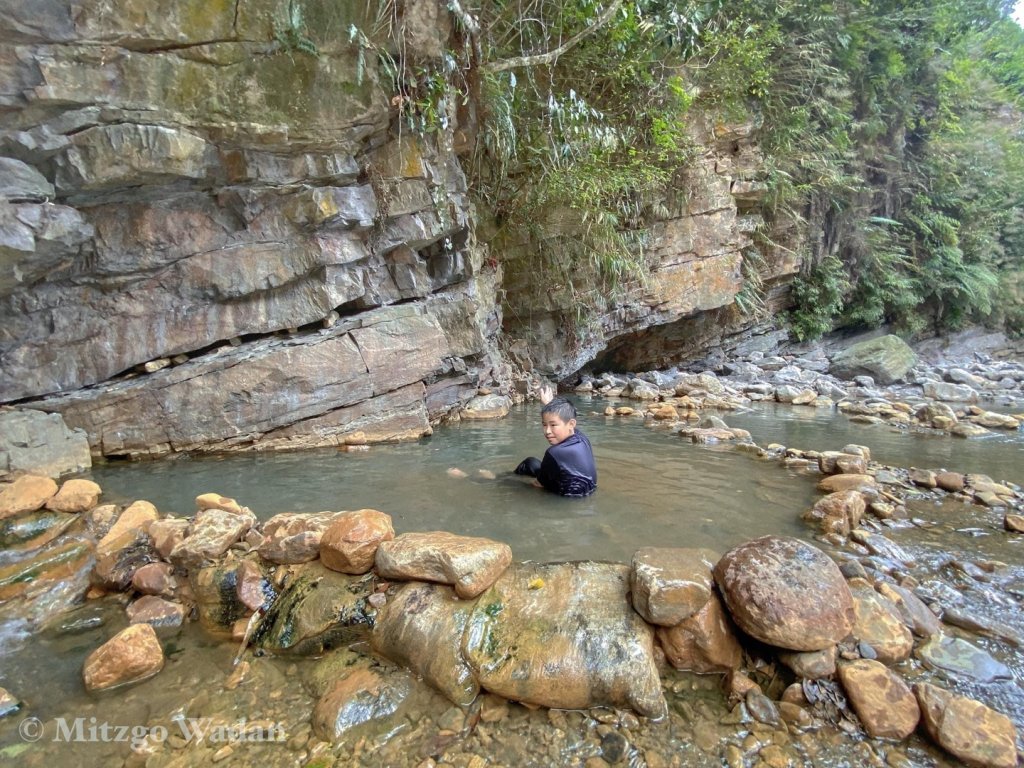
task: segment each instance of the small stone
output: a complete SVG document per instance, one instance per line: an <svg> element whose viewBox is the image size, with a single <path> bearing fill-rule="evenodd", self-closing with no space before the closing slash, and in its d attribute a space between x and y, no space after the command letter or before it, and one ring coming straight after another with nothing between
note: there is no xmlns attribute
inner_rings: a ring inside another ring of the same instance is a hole
<svg viewBox="0 0 1024 768"><path fill-rule="evenodd" d="M778 726L780 722L780 717L778 709L770 699L758 690L749 690L745 697L745 702L748 710L753 718L758 721L767 725Z"/></svg>
<svg viewBox="0 0 1024 768"><path fill-rule="evenodd" d="M0 719L18 711L22 706L20 701L12 694L4 688L0 687Z"/></svg>
<svg viewBox="0 0 1024 768"><path fill-rule="evenodd" d="M965 485L965 480L962 474L954 472L941 472L935 475L936 486L948 492L963 492Z"/></svg>
<svg viewBox="0 0 1024 768"><path fill-rule="evenodd" d="M629 745L628 740L622 735L615 731L611 731L602 737L601 742L602 757L611 765L621 762L625 758Z"/></svg>
<svg viewBox="0 0 1024 768"><path fill-rule="evenodd" d="M168 596L172 595L177 585L176 580L173 575L173 569L168 563L147 563L137 569L132 576L132 587L141 594L145 595Z"/></svg>
<svg viewBox="0 0 1024 768"><path fill-rule="evenodd" d="M469 476L466 472L456 467L452 467L446 470L446 474L450 477L458 479L463 479Z"/></svg>
<svg viewBox="0 0 1024 768"><path fill-rule="evenodd" d="M149 678L161 670L164 664L163 651L152 625L143 623L130 625L91 653L84 662L83 675L85 685L88 691L103 690L140 681Z"/></svg>
<svg viewBox="0 0 1024 768"><path fill-rule="evenodd" d="M1004 526L1007 531L1017 533L1024 533L1024 515L1012 514L1006 514L1004 521Z"/></svg>
<svg viewBox="0 0 1024 768"><path fill-rule="evenodd" d="M633 607L650 623L668 627L674 627L700 610L710 598L714 581L711 570L719 555L711 550L701 549L676 549L647 547L639 550L633 555L630 580Z"/></svg>
<svg viewBox="0 0 1024 768"><path fill-rule="evenodd" d="M837 650L835 645L820 651L793 653L779 652L779 660L793 671L798 677L810 679L818 679L829 677L835 673Z"/></svg>
<svg viewBox="0 0 1024 768"><path fill-rule="evenodd" d="M131 624L145 623L158 628L173 628L180 627L184 620L185 610L182 605L168 601L153 595L145 595L128 606L127 611L128 619Z"/></svg>
<svg viewBox="0 0 1024 768"><path fill-rule="evenodd" d="M509 714L509 702L505 699L494 695L488 694L482 698L480 713L482 722L489 723L495 723L500 722L507 718Z"/></svg>
<svg viewBox="0 0 1024 768"><path fill-rule="evenodd" d="M857 489L872 488L876 486L876 481L874 477L864 474L838 474L827 477L820 481L817 485L818 490L828 493L853 489Z"/></svg>
<svg viewBox="0 0 1024 768"><path fill-rule="evenodd" d="M250 661L241 661L235 668L225 682L224 687L228 690L236 690L248 677L251 668Z"/></svg>
<svg viewBox="0 0 1024 768"><path fill-rule="evenodd" d="M1014 679L1010 669L983 650L964 640L941 635L936 635L916 649L915 654L927 667L940 670L954 676L961 676L983 683Z"/></svg>
<svg viewBox="0 0 1024 768"><path fill-rule="evenodd" d="M217 509L238 514L242 514L243 508L235 499L216 493L204 493L196 497L195 502L198 510Z"/></svg>

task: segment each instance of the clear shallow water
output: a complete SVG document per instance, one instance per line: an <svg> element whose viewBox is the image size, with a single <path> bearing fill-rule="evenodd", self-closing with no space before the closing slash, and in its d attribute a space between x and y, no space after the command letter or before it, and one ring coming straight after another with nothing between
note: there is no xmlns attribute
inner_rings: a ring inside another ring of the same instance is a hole
<svg viewBox="0 0 1024 768"><path fill-rule="evenodd" d="M749 410L722 414L728 425L750 431L755 442L763 446L775 442L794 448L806 450L839 450L850 442L870 446L873 460L892 465L988 474L994 479L1024 484L1024 433L999 430L983 438L962 439L927 430L901 430L885 424L863 424L851 421L846 416L831 409L768 403L755 403Z"/></svg>
<svg viewBox="0 0 1024 768"><path fill-rule="evenodd" d="M600 475L598 493L586 500L563 499L531 488L515 477L486 480L472 476L479 468L505 474L527 454L540 455L545 448L536 407L516 409L505 421L455 424L420 442L347 453L330 450L297 453L196 458L170 462L107 465L93 471L109 502L148 498L166 513L192 514L196 494L213 490L238 498L264 519L279 512L354 509L371 505L393 515L397 532L437 529L496 538L510 543L517 559L555 560L588 558L627 561L639 546L706 546L720 550L765 533L814 536L798 517L818 496L813 487L818 478L724 448L696 446L662 428L650 428L633 419L595 416L607 402L579 400L582 425L593 441ZM32 767L70 761L79 765L210 765L220 745L169 746L149 760L132 755L126 743L69 744L56 741L55 717L78 717L127 726L164 726L174 733L171 716L265 719L281 724L295 745L242 746L221 765L301 765L315 697L300 682L317 661L282 657L253 658L250 680L235 690L226 689L236 645L213 640L194 625L161 637L169 660L160 675L125 690L90 696L81 687L81 666L86 655L126 623L120 598L115 596L84 605L81 614L102 616L105 625L77 634L32 633L17 622L0 624L0 683L28 701L29 713L45 722L44 740L33 746L16 732L22 717L0 719L0 762ZM722 415L730 425L749 429L758 443L778 442L806 449L837 449L850 442L868 444L879 460L900 465L947 466L937 452L948 451L948 467L1013 479L1001 466L1020 469L1020 445L1011 438L976 442L900 433L850 422L843 416L807 408L778 406ZM956 581L949 559L999 559L1019 569L1021 539L1002 535L995 512L961 505L950 508L921 503L913 514L939 523L932 529L913 528L886 533L918 556L918 567L910 570L921 582L937 574L964 593L967 607L1023 630L1019 601L993 601L989 592ZM664 680L673 714L662 724L645 723L627 734L637 749L681 757L684 765L719 765L724 744L746 745L747 730L719 722L728 710L716 679L669 672ZM512 705L507 721L474 731L465 741L465 752L510 765L581 765L597 751L596 722L581 713L566 713L572 727L555 729L548 713ZM380 742L379 760L372 741L359 759L344 751L337 764L415 766L437 740L452 709L445 700L421 686L416 701L394 729L404 735ZM1016 680L989 686L939 679L940 683L985 701L1024 725L1020 651L993 640L967 636L1013 667ZM858 742L829 729L791 735L809 762L820 766L866 764ZM898 748L916 765L953 765L953 761L916 737L905 747L872 742L877 755ZM960 463L961 449L977 445L978 468ZM900 668L911 679L934 679L910 661ZM472 477L454 480L445 472L458 466ZM706 752L694 745L710 734L712 747ZM962 531L986 530L981 538Z"/></svg>
<svg viewBox="0 0 1024 768"><path fill-rule="evenodd" d="M799 514L813 503L815 478L724 448L696 446L663 428L645 427L634 420L591 415L606 402L579 400L580 423L593 445L599 474L597 493L585 499L565 499L533 487L510 472L526 455L542 456L547 446L539 427L539 407L516 408L505 420L468 422L438 429L433 436L410 444L373 446L366 451L344 453L332 449L296 453L193 458L167 462L110 465L94 468L90 476L104 488L104 500L145 498L165 513L192 515L195 495L214 491L236 498L264 519L281 512L376 508L392 515L396 532L438 530L497 539L509 543L517 560L599 559L629 562L635 549L645 546L708 547L722 551L748 539L767 534L806 535ZM461 480L447 475L448 467L460 468L470 476ZM478 469L496 473L496 481L478 477Z"/></svg>

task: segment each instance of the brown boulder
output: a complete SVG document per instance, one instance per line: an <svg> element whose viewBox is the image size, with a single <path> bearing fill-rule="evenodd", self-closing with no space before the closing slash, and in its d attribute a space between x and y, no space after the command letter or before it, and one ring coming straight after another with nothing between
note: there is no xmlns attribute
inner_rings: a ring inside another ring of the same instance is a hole
<svg viewBox="0 0 1024 768"><path fill-rule="evenodd" d="M743 651L733 631L728 614L717 595L712 592L700 610L673 627L657 626L657 636L669 662L675 669L692 671L701 674L728 672L740 668L743 661Z"/></svg>
<svg viewBox="0 0 1024 768"><path fill-rule="evenodd" d="M847 584L835 563L817 548L793 538L774 536L766 536L738 546L726 553L714 568L715 579L735 622L744 632L764 642L784 649L802 651L822 650L836 644L848 635L854 623L853 601Z"/></svg>
<svg viewBox="0 0 1024 768"><path fill-rule="evenodd" d="M1017 533L1024 533L1024 515L1010 514L1006 514L1004 520L1004 526L1007 531Z"/></svg>
<svg viewBox="0 0 1024 768"><path fill-rule="evenodd" d="M877 591L894 605L906 626L918 637L929 637L941 633L941 624L938 618L912 591L901 586L883 582L877 586Z"/></svg>
<svg viewBox="0 0 1024 768"><path fill-rule="evenodd" d="M925 683L917 683L913 688L921 710L921 719L930 737L944 749L969 765L990 768L1013 768L1017 767L1016 730L1010 719L975 700L953 694L941 688Z"/></svg>
<svg viewBox="0 0 1024 768"><path fill-rule="evenodd" d="M852 593L856 620L852 633L856 639L869 645L876 652L878 661L887 664L895 664L908 658L913 648L913 636L901 619L897 608L888 600L876 592L869 583L861 579L854 579L848 584Z"/></svg>
<svg viewBox="0 0 1024 768"><path fill-rule="evenodd" d="M477 697L479 686L461 652L463 634L474 606L471 602L458 600L452 588L445 585L417 582L411 582L400 586L395 594L389 596L386 604L378 613L370 638L371 648L377 653L411 670L459 706L467 706Z"/></svg>
<svg viewBox="0 0 1024 768"><path fill-rule="evenodd" d="M463 599L474 598L494 584L511 563L512 553L508 545L484 538L465 537L443 532L405 533L392 540L381 542L375 556L375 568L383 578L437 582L454 586L457 594Z"/></svg>
<svg viewBox="0 0 1024 768"><path fill-rule="evenodd" d="M648 623L672 628L699 611L711 597L714 582L711 569L719 557L715 552L705 549L642 548L633 555L630 577L631 594L633 607Z"/></svg>
<svg viewBox="0 0 1024 768"><path fill-rule="evenodd" d="M327 568L349 574L362 574L372 569L379 544L384 541L391 541L395 536L390 515L373 509L363 509L355 511L342 513L324 532L320 542L320 559Z"/></svg>
<svg viewBox="0 0 1024 768"><path fill-rule="evenodd" d="M55 496L46 501L46 508L56 511L68 513L77 513L86 511L96 506L101 494L101 487L94 482L83 479L73 479L65 482Z"/></svg>
<svg viewBox="0 0 1024 768"><path fill-rule="evenodd" d="M835 533L841 536L848 536L850 531L858 525L863 517L866 507L865 498L860 491L852 489L828 494L816 502L813 508L801 517L806 521L816 523L824 534Z"/></svg>
<svg viewBox="0 0 1024 768"><path fill-rule="evenodd" d="M852 706L869 736L873 738L885 738L901 740L913 733L920 719L920 710L917 700L901 677L878 661L863 659L841 664L838 671L840 679Z"/></svg>
<svg viewBox="0 0 1024 768"><path fill-rule="evenodd" d="M161 670L164 664L163 651L152 625L142 623L129 626L88 655L84 663L83 676L86 689L90 691L104 690L141 681L154 675Z"/></svg>
<svg viewBox="0 0 1024 768"><path fill-rule="evenodd" d="M147 501L140 500L133 503L123 511L105 535L97 544L96 553L98 559L105 555L131 546L147 538L150 525L159 518L159 514L154 505Z"/></svg>
<svg viewBox="0 0 1024 768"><path fill-rule="evenodd" d="M837 474L825 478L817 484L818 490L828 493L853 489L872 488L876 486L876 481L873 476L865 474Z"/></svg>
<svg viewBox="0 0 1024 768"><path fill-rule="evenodd" d="M277 564L297 564L311 561L318 558L322 534L343 513L326 511L317 513L284 513L273 516L263 524L264 541L259 548L259 555L269 562Z"/></svg>
<svg viewBox="0 0 1024 768"><path fill-rule="evenodd" d="M941 472L936 474L935 479L938 487L948 492L960 492L964 490L965 484L965 478L961 473L953 472Z"/></svg>
<svg viewBox="0 0 1024 768"><path fill-rule="evenodd" d="M654 656L654 630L631 607L627 598L629 567L620 564L583 562L552 564L514 564L493 586L476 600L463 638L463 653L482 688L513 700L554 708L585 709L595 706L630 707L644 716L661 717L667 712Z"/></svg>
<svg viewBox="0 0 1024 768"><path fill-rule="evenodd" d="M35 475L24 475L0 490L0 520L20 513L34 511L43 507L49 499L57 493L58 487L55 481L49 478Z"/></svg>

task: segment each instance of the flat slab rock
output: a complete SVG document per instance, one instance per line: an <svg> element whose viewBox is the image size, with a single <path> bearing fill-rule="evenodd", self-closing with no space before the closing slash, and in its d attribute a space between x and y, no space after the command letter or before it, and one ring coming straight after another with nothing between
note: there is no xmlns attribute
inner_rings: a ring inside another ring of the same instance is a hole
<svg viewBox="0 0 1024 768"><path fill-rule="evenodd" d="M715 579L734 620L741 629L758 640L785 649L801 651L822 650L836 644L850 633L855 621L852 594L838 566L820 550L792 537L766 536L742 544L727 552L714 568Z"/></svg>
<svg viewBox="0 0 1024 768"><path fill-rule="evenodd" d="M595 706L628 707L647 717L663 717L667 710L654 657L654 630L633 610L628 599L629 567L618 564L581 562L554 564L517 564L509 568L493 587L477 599L464 635L463 653L482 688L509 699L552 708L583 709Z"/></svg>
<svg viewBox="0 0 1024 768"><path fill-rule="evenodd" d="M984 683L1014 679L1010 669L980 648L963 639L936 634L925 643L917 647L915 654L926 666L943 672L954 677L963 677Z"/></svg>
<svg viewBox="0 0 1024 768"><path fill-rule="evenodd" d="M381 577L389 579L428 581L451 585L461 599L474 598L490 587L501 575L511 563L512 553L508 545L485 538L466 537L444 532L405 533L390 541L381 541L375 559L375 569Z"/></svg>

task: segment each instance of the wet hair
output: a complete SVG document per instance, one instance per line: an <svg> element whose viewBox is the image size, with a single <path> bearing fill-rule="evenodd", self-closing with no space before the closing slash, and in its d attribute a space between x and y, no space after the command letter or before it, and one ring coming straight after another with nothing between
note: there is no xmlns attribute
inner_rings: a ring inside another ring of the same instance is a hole
<svg viewBox="0 0 1024 768"><path fill-rule="evenodd" d="M541 413L542 419L545 414L553 413L558 416L562 421L567 423L569 420L577 418L577 413L575 408L570 401L563 397L556 397L543 407Z"/></svg>

